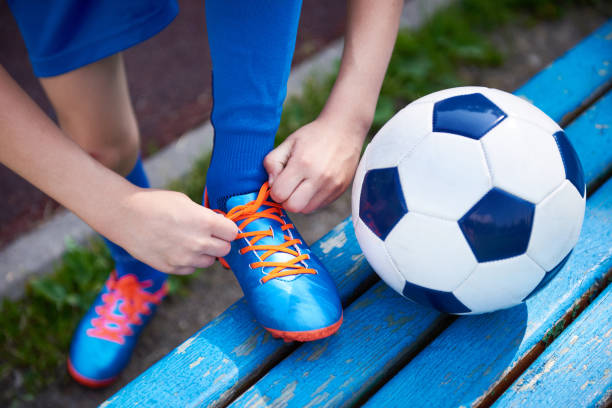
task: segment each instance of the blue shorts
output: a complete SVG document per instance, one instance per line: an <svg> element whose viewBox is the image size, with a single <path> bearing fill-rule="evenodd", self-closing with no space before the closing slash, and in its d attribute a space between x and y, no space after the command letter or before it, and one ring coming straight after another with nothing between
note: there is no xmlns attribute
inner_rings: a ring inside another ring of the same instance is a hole
<svg viewBox="0 0 612 408"><path fill-rule="evenodd" d="M152 37L168 25L178 13L178 5L176 0L7 0L22 33L35 74L39 77L46 77L59 75L81 67L121 51Z"/></svg>

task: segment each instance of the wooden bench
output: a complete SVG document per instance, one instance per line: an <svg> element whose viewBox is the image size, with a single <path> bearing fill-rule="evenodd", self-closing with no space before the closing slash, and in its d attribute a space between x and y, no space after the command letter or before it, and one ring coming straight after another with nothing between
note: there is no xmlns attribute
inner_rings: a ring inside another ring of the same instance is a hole
<svg viewBox="0 0 612 408"><path fill-rule="evenodd" d="M338 334L324 340L302 344L277 341L255 323L243 298L104 403L105 407L279 406L304 407L363 405L371 407L520 406L594 406L610 400L612 385L612 288L606 286L612 278L612 180L608 180L612 170L612 19L515 93L531 101L566 128L566 132L581 158L588 187L587 209L580 240L564 269L546 288L523 304L504 311L479 316L453 317L407 302L376 278L357 245L350 218L341 223L311 247L334 275L345 309L345 321Z"/></svg>

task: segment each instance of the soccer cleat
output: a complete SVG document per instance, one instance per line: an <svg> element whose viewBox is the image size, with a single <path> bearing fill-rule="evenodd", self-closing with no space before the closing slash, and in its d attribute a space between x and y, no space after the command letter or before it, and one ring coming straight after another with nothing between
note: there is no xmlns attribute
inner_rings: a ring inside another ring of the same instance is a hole
<svg viewBox="0 0 612 408"><path fill-rule="evenodd" d="M167 292L167 282L155 282L151 279L141 281L132 273L117 278L117 273L113 271L96 299L75 330L67 363L70 375L78 382L89 387L103 387L112 383L128 363L140 333L151 318L156 308Z"/></svg>
<svg viewBox="0 0 612 408"><path fill-rule="evenodd" d="M227 213L222 213L228 218L236 222L240 232L232 243L230 253L219 261L232 269L258 322L275 337L290 341L310 341L320 339L334 334L341 325L343 317L342 306L334 283L327 271L321 263L311 252L291 222L281 205L270 200L270 186L266 182L258 192L229 197L226 202Z"/></svg>

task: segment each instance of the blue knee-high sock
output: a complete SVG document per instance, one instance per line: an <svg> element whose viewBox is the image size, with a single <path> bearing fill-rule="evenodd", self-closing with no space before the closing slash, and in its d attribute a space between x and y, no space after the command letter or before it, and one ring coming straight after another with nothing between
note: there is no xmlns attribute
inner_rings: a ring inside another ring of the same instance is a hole
<svg viewBox="0 0 612 408"><path fill-rule="evenodd" d="M213 98L214 102L211 120L215 130L214 147L206 182L210 205L214 208L223 208L225 199L231 196L258 190L268 177L263 165L263 159L273 147L286 93L286 87L293 55L301 5L301 0L206 0L207 29L213 68Z"/></svg>
<svg viewBox="0 0 612 408"><path fill-rule="evenodd" d="M109 249L112 257L115 263L115 267L118 277L128 274L135 274L141 281L146 280L152 280L153 284L151 288L152 291L159 289L168 276L147 265L131 256L128 252L108 239L104 238L105 242ZM139 157L133 169L126 177L126 179L137 186L149 189L150 185L148 179L144 170L141 158Z"/></svg>

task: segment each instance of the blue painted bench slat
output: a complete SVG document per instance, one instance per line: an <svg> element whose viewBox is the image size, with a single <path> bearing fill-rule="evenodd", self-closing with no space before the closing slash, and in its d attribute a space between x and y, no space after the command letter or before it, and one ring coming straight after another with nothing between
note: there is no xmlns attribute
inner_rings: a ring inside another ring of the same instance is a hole
<svg viewBox="0 0 612 408"><path fill-rule="evenodd" d="M243 389L288 355L289 360L303 349L316 348L318 343L300 346L288 345L273 339L254 322L244 300L240 300L106 402L104 406L162 406L166 407L207 406L223 405L237 396ZM612 31L612 22L609 22L519 90L523 96L534 102L558 121L581 104L581 97L585 98L601 89L611 77L605 72L606 60L602 56L612 55L609 38ZM357 246L350 217L312 246L314 253L319 256L332 273L346 306L375 282L376 278ZM573 63L579 63L585 69L592 70L598 68L596 76L591 75L579 86L572 76L559 79L555 71L570 68ZM559 102L559 97L550 97L553 86L569 90L558 107L549 101ZM602 159L597 159L598 167L593 167L593 174L598 175L610 162L602 154ZM352 324L347 320L338 337ZM389 328L382 327L379 331L389 336ZM547 95L546 100L538 101L543 95ZM586 145L585 152L594 147ZM402 300L394 294L391 299ZM399 324L397 330L403 329L404 325ZM404 301L408 308L415 307ZM425 334L432 329L428 325ZM370 320L379 316L368 316ZM414 333L416 337L424 333ZM406 322L407 327L414 323Z"/></svg>
<svg viewBox="0 0 612 408"><path fill-rule="evenodd" d="M428 334L435 331L442 314L406 301L384 283L380 282L345 309L345 324L337 334L321 341L305 343L277 365L266 375L237 399L230 407L278 406L313 407L353 405L371 387L379 382L389 367L397 363L405 356L421 348Z"/></svg>
<svg viewBox="0 0 612 408"><path fill-rule="evenodd" d="M604 87L612 78L612 20L610 20L588 37L530 80L514 93L525 98L541 109L558 122L562 122L564 117L582 106L589 97Z"/></svg>
<svg viewBox="0 0 612 408"><path fill-rule="evenodd" d="M612 91L610 91L583 113L566 129L566 133L581 159L585 175L585 179L591 183L597 183L601 177L609 176L612 166L612 122L611 118L612 106Z"/></svg>
<svg viewBox="0 0 612 408"><path fill-rule="evenodd" d="M466 402L447 398L447 384L456 385L449 381L443 388L432 385L442 381L436 376L432 377L420 375L428 369L439 375L438 365L430 362L437 362L449 357L464 383L463 392L475 392L478 400L504 370L493 370L484 365L481 370L473 366L474 378L480 380L484 387L469 387L470 381L463 378L466 368L481 363L481 358L474 359L473 345L482 343L485 336L487 345L491 345L491 353L498 352L496 356L482 356L485 360L503 363L499 368L507 368L510 357L525 334L525 328L528 323L532 327L530 341L539 342L543 336L542 330L549 330L559 319L554 312L562 316L573 302L593 284L608 269L596 269L589 279L573 280L566 276L559 276L557 280L563 281L560 289L551 295L557 299L556 303L547 301L537 304L539 314L550 318L538 322L531 308L527 319L527 307L523 304L509 313L504 312L491 321L476 317L465 317L469 321L476 320L477 331L471 323L467 334L454 332L448 335L449 344L442 343L434 355L427 355L420 359L424 363L415 370L408 370L407 377L416 384L409 388L417 399L412 399L404 384L390 383L389 388L396 394L394 398L385 393L383 398L376 399L372 406L382 406L382 402L399 401L403 404L428 405L434 400L434 406L455 406ZM330 347L325 361L326 367L318 370L320 376L298 380L291 383L294 388L287 388L287 378L296 378L295 373L306 365L295 356L301 355L303 348L312 348L305 345L275 367L236 401L236 406L248 406L256 402L269 401L292 401L295 406L305 405L307 396L315 398L309 406L318 407L333 402L333 405L355 402L369 388L370 378L352 374L350 370L345 375L340 367L345 367L343 349ZM611 214L603 224L598 218L591 217L589 226L595 226L596 230L582 237L582 247L576 248L575 253L565 270L566 274L579 270L591 269L601 261L610 258L610 254L596 250L591 258L584 256L584 250L592 248L592 242L601 239L602 233L612 235L612 205L603 209ZM612 137L604 137L609 143L602 143L599 130L588 121L595 118L590 114L587 119L568 127L567 134L572 141L580 138L583 148L592 150L595 145L603 152L612 152ZM398 356L396 350L377 349L365 354L361 350L368 349L369 337L364 340L363 336L353 338L348 353L354 353L350 365L356 369L370 365L373 358L385 361L397 361L405 356ZM603 98L592 110L602 113L596 117L606 123L612 123L612 110L605 109L611 98ZM588 157L590 167L601 168L610 161L607 153L580 157L584 160ZM367 310L360 309L355 313L347 315L347 321L370 322L370 305ZM376 328L376 336L399 340L401 336L392 332L398 329L381 326ZM350 396L340 392L337 387L347 381L351 381ZM455 353L451 343L458 340L465 348ZM425 393L428 398L420 399L418 389L429 388ZM354 332L345 333L341 331L336 337L353 336ZM375 371L370 373L371 380L376 381ZM319 392L314 395L311 390L318 388ZM590 206L591 216L597 213ZM481 374L489 369L489 376ZM612 202L612 193L606 197ZM502 359L498 354L503 349ZM440 337L445 340L446 332ZM603 128L603 133L607 134L608 130ZM564 292L566 296L556 296ZM535 330L537 322L540 330ZM592 183L593 177L586 181ZM337 393L329 392L335 388ZM566 282L573 282L569 287ZM488 349L482 345L483 351ZM300 395L295 393L296 387ZM331 382L325 383L331 377Z"/></svg>
<svg viewBox="0 0 612 408"><path fill-rule="evenodd" d="M459 318L411 362L371 400L375 403L401 390L407 395L419 391L419 395L434 401L440 406L470 405L478 402L498 384L501 379L532 351L545 335L573 306L576 301L612 267L612 180L608 182L588 199L585 220L579 242L565 267L548 287L522 305L512 309L489 315ZM596 171L604 171L612 162L612 129L605 126L612 123L612 91L601 99L566 129L568 137L576 147L586 171L585 178L588 185L592 185L599 175ZM431 361L439 361L439 365L431 366ZM469 377L463 375L466 371L474 374ZM478 350L478 358L474 358L474 350ZM428 384L426 391L420 391Z"/></svg>
<svg viewBox="0 0 612 408"><path fill-rule="evenodd" d="M289 348L283 341L274 339L254 321L245 300L241 299L199 331L109 399L106 407L125 407L137 405L175 407L220 405L232 398L233 392L259 373L262 367L284 356ZM374 282L374 274L364 257L357 243L351 220L347 219L310 247L329 269L336 283L344 304L351 298L363 291Z"/></svg>
<svg viewBox="0 0 612 408"><path fill-rule="evenodd" d="M433 401L440 406L455 406L467 402L459 398L455 400L448 397L448 389L457 386L446 373L445 381L439 377L443 368L458 374L463 385L457 389L459 396L472 392L477 400L511 367L517 363L509 358L513 355L520 359L569 308L573 302L606 272L612 261L605 245L594 250L592 243L608 236L612 237L612 181L607 196L605 190L598 194L599 200L591 198L581 240L562 275L554 281L559 284L555 290L546 289L539 297L543 302L532 301L539 313L523 305L499 314L464 318L465 324L455 323L461 330L447 329L432 345L435 352L432 356L425 350L418 358L419 365L398 376L400 382L406 377L413 384L390 382L388 388L395 395L381 394L371 406L377 406L384 401L397 401L418 405L421 400L426 406ZM352 403L360 397L377 378L377 365L372 366L372 359L387 364L405 357L393 349L378 348L369 352L371 337L355 336L354 330L346 328L329 341L304 345L276 366L236 401L232 406L250 406L255 403L282 401L301 406L308 402L304 397L312 398L310 407L323 406L328 403L339 404ZM590 110L602 113L581 118L567 129L568 137L573 141L580 140L581 146L589 152L596 144L602 153L583 157L590 157L589 166L602 169L602 165L611 161L607 156L612 149L612 139L605 128L600 132L591 121L596 119L601 123L612 123L612 109L607 109L612 97L608 95ZM349 307L345 321L371 325L373 304L366 309ZM317 360L315 377L309 364L299 357L319 349L327 350L322 363ZM375 325L376 337L391 338L403 344L402 333L393 332L401 329ZM475 386L462 375L469 368L481 386ZM591 270L590 274L580 276L580 280L571 278L578 270ZM432 366L431 362L445 360L444 356L451 356L450 362ZM378 302L396 304L395 295ZM480 349L482 358L474 359L473 348ZM342 348L345 339L351 339L351 347L346 350ZM451 342L457 342L465 347L458 350L452 347ZM427 370L434 371L434 376L419 375ZM310 375L306 378L297 375L302 369ZM411 399L411 390L415 396L426 395L423 399ZM367 367L368 376L360 375L363 367ZM388 319L402 320L391 312ZM350 385L341 390L338 386L348 381ZM405 308L412 310L418 307L408 303ZM596 175L592 173L587 182L591 184ZM517 346L522 342L525 349L517 351ZM530 333L525 333L526 324L530 324ZM404 308L398 308L397 313L405 312ZM413 330L410 322L405 329ZM425 388L429 390L420 393L416 391ZM287 378L295 379L288 385ZM439 382L445 385L431 386ZM496 361L497 369L491 367ZM346 353L352 356L347 360ZM481 364L484 359L489 363ZM556 302L548 301L552 297Z"/></svg>
<svg viewBox="0 0 612 408"><path fill-rule="evenodd" d="M408 401L411 407L427 406L444 407L471 406L481 402L484 396L541 341L544 336L574 304L576 300L603 276L612 266L612 179L599 188L587 201L586 215L580 240L565 267L546 288L523 304L508 310L485 315L461 317L454 322L423 350L392 379L368 401L367 407L379 407L383 401Z"/></svg>
<svg viewBox="0 0 612 408"><path fill-rule="evenodd" d="M494 407L507 407L528 408L564 406L569 407L588 407L603 406L611 402L612 394L612 284L598 296L594 301L560 336L523 374L501 398L495 403Z"/></svg>

